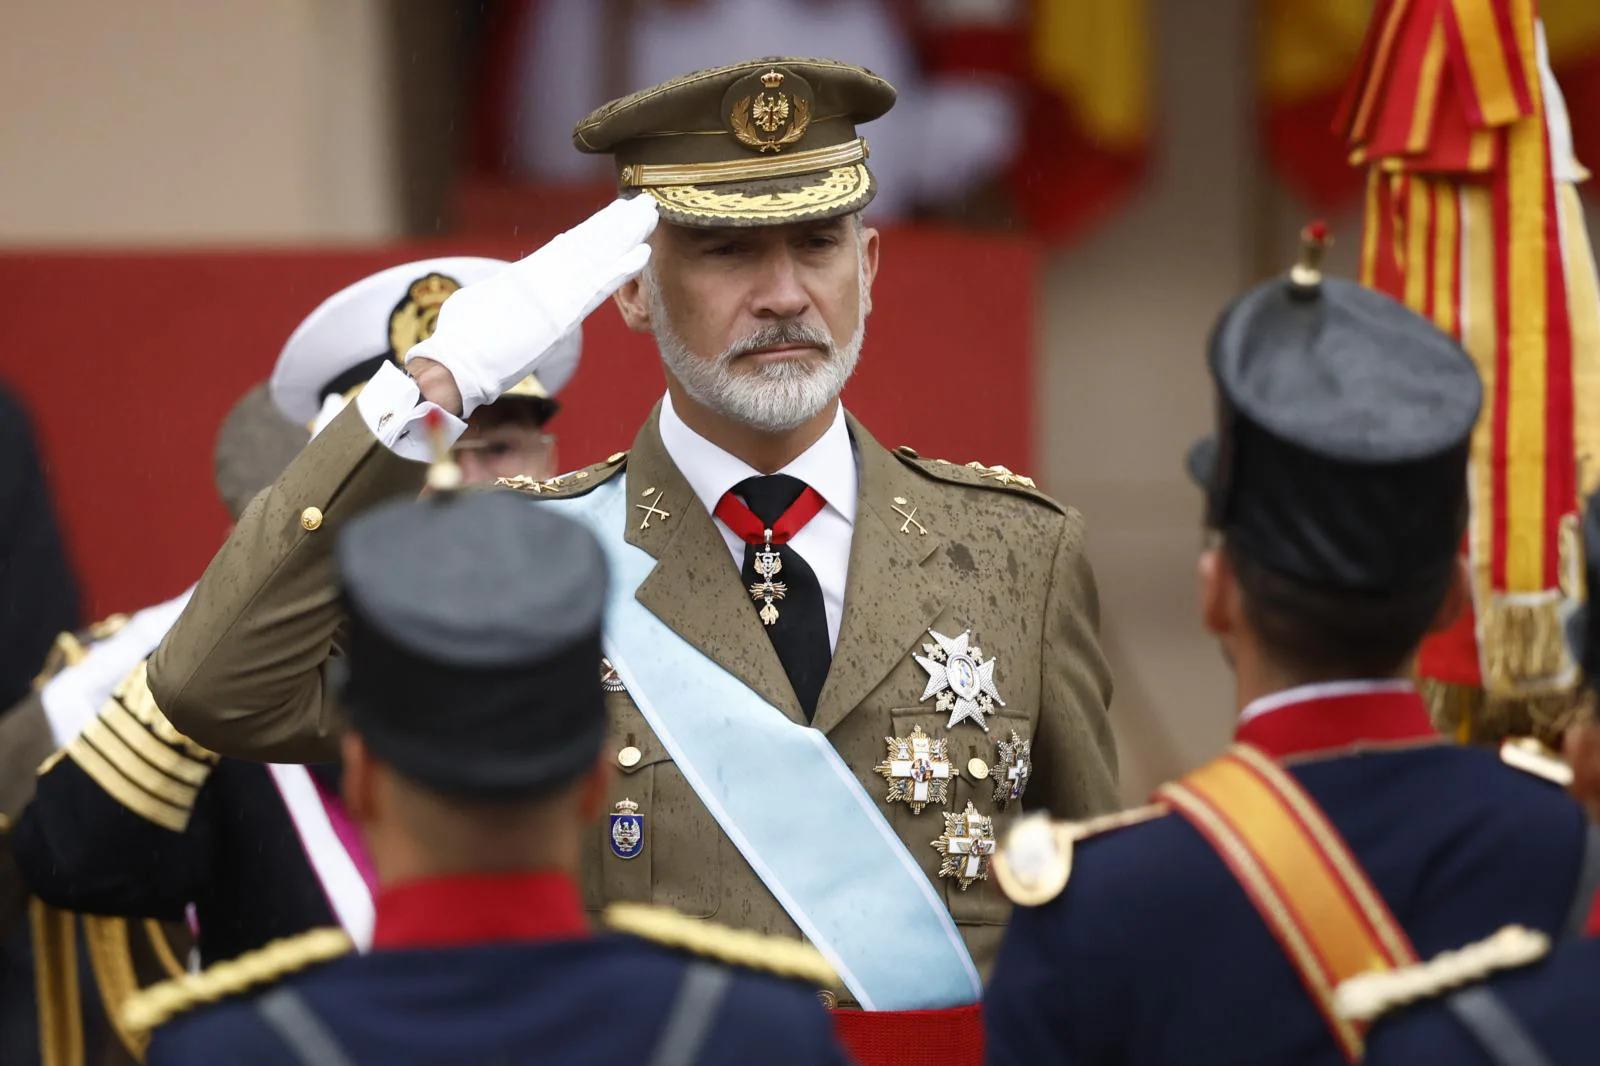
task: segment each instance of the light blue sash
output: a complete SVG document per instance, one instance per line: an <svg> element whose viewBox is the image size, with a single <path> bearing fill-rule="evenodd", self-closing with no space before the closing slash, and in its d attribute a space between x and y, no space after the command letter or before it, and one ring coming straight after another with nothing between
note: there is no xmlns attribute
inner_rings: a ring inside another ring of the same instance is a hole
<svg viewBox="0 0 1600 1066"><path fill-rule="evenodd" d="M588 527L602 542L612 571L604 634L606 653L639 709L687 781L805 936L828 958L858 1002L867 1010L937 1009L976 1003L982 991L977 971L943 900L868 794L822 733L794 722L726 670L686 642L635 599L635 592L656 563L647 553L623 540L626 519L626 477L619 477L577 499L542 501Z"/></svg>

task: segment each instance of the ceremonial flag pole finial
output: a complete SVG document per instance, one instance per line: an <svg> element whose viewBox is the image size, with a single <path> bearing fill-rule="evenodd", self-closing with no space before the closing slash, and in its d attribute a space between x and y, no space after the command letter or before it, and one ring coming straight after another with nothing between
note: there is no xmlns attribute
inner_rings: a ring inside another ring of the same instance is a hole
<svg viewBox="0 0 1600 1066"><path fill-rule="evenodd" d="M1300 231L1301 247L1299 260L1290 272L1291 284L1300 289L1315 290L1322 282L1322 263L1331 240L1328 225L1319 219L1308 224Z"/></svg>
<svg viewBox="0 0 1600 1066"><path fill-rule="evenodd" d="M445 429L443 412L436 407L429 410L424 417L432 455L432 461L426 479L427 488L434 492L450 492L460 488L464 479L460 468L453 459L451 450L444 437Z"/></svg>

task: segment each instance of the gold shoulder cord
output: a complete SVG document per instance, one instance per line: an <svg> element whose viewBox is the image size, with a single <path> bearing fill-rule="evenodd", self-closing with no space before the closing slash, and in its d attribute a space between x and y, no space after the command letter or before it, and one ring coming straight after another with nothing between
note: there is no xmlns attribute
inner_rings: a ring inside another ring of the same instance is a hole
<svg viewBox="0 0 1600 1066"><path fill-rule="evenodd" d="M74 915L51 907L36 898L29 901L30 924L35 967L35 980L42 1066L84 1066L85 1058L78 979Z"/></svg>
<svg viewBox="0 0 1600 1066"><path fill-rule="evenodd" d="M132 1032L123 1024L121 1012L125 1004L140 988L131 953L128 923L124 918L83 915L82 920L87 951L106 1014L120 1042L135 1060L142 1063L148 1048L149 1034Z"/></svg>

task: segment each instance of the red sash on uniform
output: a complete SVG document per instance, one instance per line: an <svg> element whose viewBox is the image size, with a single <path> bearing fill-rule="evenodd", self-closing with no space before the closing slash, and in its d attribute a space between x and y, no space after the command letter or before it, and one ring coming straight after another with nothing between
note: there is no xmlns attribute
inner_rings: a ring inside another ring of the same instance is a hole
<svg viewBox="0 0 1600 1066"><path fill-rule="evenodd" d="M983 1066L983 1033L981 1004L941 1010L868 1012L856 1010L837 1010L832 1014L836 1035L860 1066L925 1066L935 1060L942 1066Z"/></svg>
<svg viewBox="0 0 1600 1066"><path fill-rule="evenodd" d="M1407 936L1338 833L1314 801L1275 760L1289 756L1438 740L1419 695L1407 688L1376 684L1324 686L1322 693L1266 711L1240 724L1233 750L1156 794L1198 830L1226 863L1299 974L1340 1049L1352 1063L1361 1059L1365 1027L1343 1018L1333 1009L1333 992L1341 982L1362 973L1414 964L1418 958Z"/></svg>

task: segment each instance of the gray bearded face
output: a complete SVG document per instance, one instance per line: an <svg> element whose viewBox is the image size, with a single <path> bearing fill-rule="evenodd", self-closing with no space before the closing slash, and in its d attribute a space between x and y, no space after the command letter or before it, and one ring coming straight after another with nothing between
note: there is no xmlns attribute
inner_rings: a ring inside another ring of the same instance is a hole
<svg viewBox="0 0 1600 1066"><path fill-rule="evenodd" d="M869 296L864 259L859 267L860 313L854 332L844 345L838 345L826 330L793 320L778 321L738 340L715 358L707 359L693 354L676 330L650 265L643 276L655 338L666 368L696 403L736 422L765 432L782 432L806 423L837 399L857 365L864 338ZM758 350L784 345L810 345L824 354L820 362L798 360L734 365L739 357Z"/></svg>

